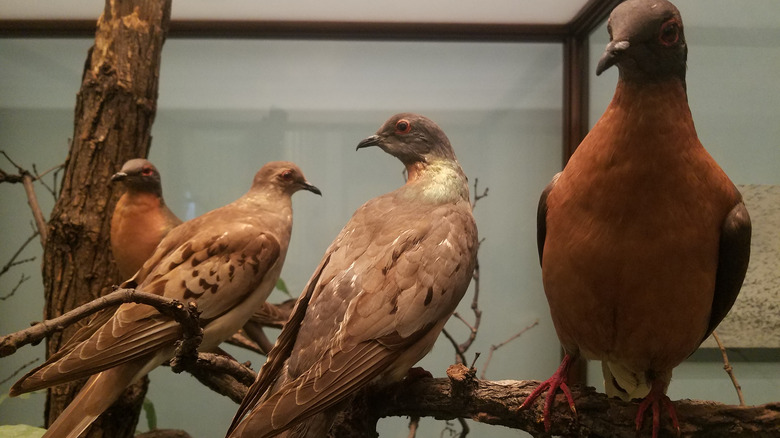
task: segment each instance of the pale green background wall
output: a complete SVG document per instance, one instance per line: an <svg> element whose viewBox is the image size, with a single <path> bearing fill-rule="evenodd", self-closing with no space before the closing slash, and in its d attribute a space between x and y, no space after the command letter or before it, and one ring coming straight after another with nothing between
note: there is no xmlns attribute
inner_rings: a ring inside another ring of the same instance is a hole
<svg viewBox="0 0 780 438"><path fill-rule="evenodd" d="M373 133L386 118L398 111L417 111L435 119L448 134L467 174L491 191L475 211L484 243L481 251L483 324L471 353L482 352L479 369L491 344L498 343L538 318L541 325L497 353L488 371L488 379L546 379L559 364L558 347L543 295L535 245L535 210L539 193L561 164L562 46L554 44L435 43L297 41L171 40L164 47L158 110L150 159L161 169L166 200L178 215L192 217L231 201L245 191L254 172L266 161L284 159L297 162L311 181L323 190L324 197L296 194L293 238L283 276L295 295L302 288L327 245L356 208L367 199L397 187L402 182L400 163L378 150L353 150L359 140ZM691 104L702 141L738 183L777 183L780 165L777 116L780 98L776 77L780 61L780 18L772 1L745 3L719 2L717 8L703 1L680 2L689 42L689 88ZM89 40L1 39L0 50L0 147L25 167L36 163L40 171L64 160L72 130L73 108ZM156 405L160 427L184 427L197 437L221 436L237 406L203 388L187 374L175 375L164 367L153 372L149 397ZM42 304L38 260L1 278L0 297L12 289L22 271L33 276L15 296L0 302L0 334L16 330L41 317ZM703 398L735 403L734 391L717 361L681 365L670 390L672 398ZM0 265L28 235L30 216L21 187L4 184L0 186ZM734 364L750 404L780 399L779 366L775 363L744 364ZM43 394L35 394L28 400L4 400L0 405L0 424L23 422L41 425ZM599 117L614 90L614 70L592 80L592 123ZM443 340L421 364L439 377L452 361L452 348ZM0 379L44 352L39 345L0 361ZM406 419L383 420L382 437L406 437ZM475 425L471 436L520 436L519 431ZM443 423L424 418L419 436L439 436ZM606 43L606 30L595 32L591 56L597 58ZM239 358L259 365L263 359L234 349ZM447 326L463 338L462 324L452 320ZM460 310L470 318L468 295ZM36 242L25 254L41 253ZM47 210L53 204L41 189ZM590 384L599 384L600 376L593 373ZM13 170L10 165L0 160L0 169ZM0 385L3 394L12 382Z"/></svg>

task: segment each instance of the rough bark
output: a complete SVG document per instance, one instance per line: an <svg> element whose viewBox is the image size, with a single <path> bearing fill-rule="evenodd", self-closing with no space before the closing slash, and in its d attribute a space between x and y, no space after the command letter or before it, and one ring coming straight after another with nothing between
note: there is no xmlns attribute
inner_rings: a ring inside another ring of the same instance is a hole
<svg viewBox="0 0 780 438"><path fill-rule="evenodd" d="M591 388L572 387L577 413L576 420L561 393L557 397L551 433L545 433L542 421L542 399L530 409L518 411L520 405L539 383L535 381L488 381L476 379L474 373L461 364L450 366L447 379L422 379L411 382L401 382L380 390L362 392L352 402L349 410L341 413L329 436L341 438L362 437L376 437L376 423L379 418L391 416L432 417L442 420L469 418L475 421L523 430L537 437L546 436L624 438L650 437L651 417L647 416L641 433L635 431L634 420L638 405L609 398ZM744 438L780 437L780 403L772 403L760 406L731 406L713 402L690 400L681 400L674 403L680 420L680 437L724 438L746 437ZM663 415L661 437L676 436L667 417Z"/></svg>
<svg viewBox="0 0 780 438"><path fill-rule="evenodd" d="M88 55L76 104L72 145L67 159L60 195L53 209L48 225L48 237L44 250L43 275L46 303L45 318L50 319L110 291L110 286L121 281L110 254L109 235L110 216L118 196L109 184L110 176L128 159L147 156L151 140L151 127L155 116L161 51L170 20L171 0L107 0L103 14L97 24L95 43ZM145 392L146 381L129 389L119 402L96 422L87 437L132 437ZM50 389L46 412L47 425L55 419L80 388L81 382ZM79 326L73 326L61 334L53 335L47 343L47 354L55 352Z"/></svg>

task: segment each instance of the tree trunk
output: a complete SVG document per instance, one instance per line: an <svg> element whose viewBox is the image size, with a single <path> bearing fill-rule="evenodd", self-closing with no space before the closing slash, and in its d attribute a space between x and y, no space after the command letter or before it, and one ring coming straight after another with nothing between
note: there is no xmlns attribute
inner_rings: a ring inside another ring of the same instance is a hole
<svg viewBox="0 0 780 438"><path fill-rule="evenodd" d="M147 156L151 140L151 129L156 110L161 52L170 21L171 0L106 0L105 9L97 24L95 43L88 55L76 104L73 139L68 157L60 195L53 209L48 226L49 235L44 250L43 277L46 302L45 317L50 319L103 294L121 281L111 255L109 240L110 217L118 197L109 183L110 177L128 159ZM132 437L146 390L146 381L128 389L118 403L97 420L86 437ZM56 387L50 390L46 410L46 420L49 425L71 400L83 383L79 382ZM74 326L48 340L47 355L57 351L78 327Z"/></svg>

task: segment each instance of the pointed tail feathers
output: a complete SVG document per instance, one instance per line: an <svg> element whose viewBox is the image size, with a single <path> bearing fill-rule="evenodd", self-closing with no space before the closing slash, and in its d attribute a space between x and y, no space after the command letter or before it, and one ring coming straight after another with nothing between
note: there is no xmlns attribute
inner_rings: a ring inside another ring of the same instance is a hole
<svg viewBox="0 0 780 438"><path fill-rule="evenodd" d="M91 425L93 421L118 399L127 386L148 372L149 363L148 358L144 360L137 360L126 363L91 376L85 385L69 405L59 416L44 434L42 438L76 438Z"/></svg>

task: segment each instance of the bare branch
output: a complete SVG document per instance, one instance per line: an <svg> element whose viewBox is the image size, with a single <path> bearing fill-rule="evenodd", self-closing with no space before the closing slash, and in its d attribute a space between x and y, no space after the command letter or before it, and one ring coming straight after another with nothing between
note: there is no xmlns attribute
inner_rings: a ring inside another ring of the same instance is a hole
<svg viewBox="0 0 780 438"><path fill-rule="evenodd" d="M261 346L245 335L244 330L240 330L232 336L226 340L224 342L262 355L266 355L269 350L266 350Z"/></svg>
<svg viewBox="0 0 780 438"><path fill-rule="evenodd" d="M478 422L520 429L538 437L560 436L636 438L634 419L637 411L637 404L609 398L591 388L571 387L577 407L576 420L561 397L553 411L552 431L546 434L541 419L542 403L536 403L532 409L518 410L519 406L538 385L539 381L505 381L494 382L475 379L472 371L461 365L452 365L448 371L448 378L403 381L379 390L364 391L352 403L352 409L360 412L361 423L355 427L362 427L382 417L395 416L409 416L432 417L441 420L468 418ZM712 402L689 400L674 401L683 437L774 437L780 428L780 402L750 407L730 406ZM339 431L331 430L330 436L376 436L375 430L348 430L354 425L341 423ZM662 436L675 436L669 421L662 421Z"/></svg>
<svg viewBox="0 0 780 438"><path fill-rule="evenodd" d="M21 276L21 277L17 283L12 289L9 293L1 297L0 296L0 301L3 301L13 296L22 284L31 278L31 277L24 274L24 272Z"/></svg>
<svg viewBox="0 0 780 438"><path fill-rule="evenodd" d="M521 336L526 332L540 323L538 319L531 324L525 327L516 333L506 340L496 345L491 345L487 358L481 372L480 379L484 379L489 365L492 359L493 353L500 348L513 341Z"/></svg>
<svg viewBox="0 0 780 438"><path fill-rule="evenodd" d="M715 329L712 334L721 352L724 364L724 369L729 376L737 393L738 398L741 406L745 406L745 401L743 396L741 387L737 380L732 368L729 362L727 353L725 347L721 341Z"/></svg>
<svg viewBox="0 0 780 438"><path fill-rule="evenodd" d="M475 261L475 266L473 274L474 293L470 307L475 317L474 323L470 325L457 311L452 315L459 319L469 330L469 336L464 342L458 343L450 333L445 329L443 332L445 336L452 344L455 350L456 357L455 358L456 362L466 364L465 354L472 345L476 338L481 322L482 312L479 307L480 281L480 266L478 256ZM475 178L474 185L474 198L472 202L472 210L475 208L479 200L487 196L488 192L487 187L481 195L478 194L478 178ZM477 253L484 240L485 239L478 240Z"/></svg>
<svg viewBox="0 0 780 438"><path fill-rule="evenodd" d="M52 196L56 199L57 195L56 189L57 185L57 180L59 172L64 168L64 162L48 169L42 173L38 173L37 168L35 164L32 165L35 176L35 180L40 182ZM49 187L49 185L42 178L51 172L53 172L53 187Z"/></svg>
<svg viewBox="0 0 780 438"><path fill-rule="evenodd" d="M40 359L36 358L24 364L19 367L10 375L5 378L1 381L0 380L0 385L1 385L7 382L13 378L21 372L26 368L35 363Z"/></svg>
<svg viewBox="0 0 780 438"><path fill-rule="evenodd" d="M37 199L33 184L35 180L30 172L20 166L11 159L5 151L0 151L1 154L13 165L17 168L19 175L8 175L5 171L0 171L0 182L4 181L16 183L20 182L23 184L32 213L35 220L36 226L39 233L42 247L44 248L47 236L46 222Z"/></svg>
<svg viewBox="0 0 780 438"><path fill-rule="evenodd" d="M470 430L470 429L466 421L462 418L457 419L461 426L461 432L459 436L461 438L465 438L468 434Z"/></svg>
<svg viewBox="0 0 780 438"><path fill-rule="evenodd" d="M0 276L6 273L11 267L34 260L36 258L33 257L17 261L17 259L29 243L38 236L38 232L36 231L30 236L26 240L17 250L11 257L9 261L0 269Z"/></svg>
<svg viewBox="0 0 780 438"><path fill-rule="evenodd" d="M33 185L33 177L27 172L23 174L23 183L28 200L28 203L30 207L40 236L40 241L43 248L47 238L47 224L39 204L37 198Z"/></svg>
<svg viewBox="0 0 780 438"><path fill-rule="evenodd" d="M450 342L453 346L455 351L456 358L456 362L464 364L467 362L464 352L460 350L458 343L446 329L442 329L442 333Z"/></svg>
<svg viewBox="0 0 780 438"><path fill-rule="evenodd" d="M488 194L489 188L485 188L485 189L482 194L478 194L478 178L475 178L474 185L474 198L472 202L472 211L476 206L478 201L488 196Z"/></svg>
<svg viewBox="0 0 780 438"><path fill-rule="evenodd" d="M415 416L411 417L410 416L409 427L409 433L407 437L408 438L416 438L416 433L419 426L419 424L420 418Z"/></svg>
<svg viewBox="0 0 780 438"><path fill-rule="evenodd" d="M200 329L194 302L186 306L176 300L132 289L119 289L114 292L89 302L70 311L56 318L38 323L27 329L23 330L0 337L0 358L13 354L21 346L29 344L36 344L46 337L71 325L101 310L124 303L133 302L153 306L160 312L173 318L182 325L184 334L180 354L187 355L192 343L189 339L198 337Z"/></svg>

